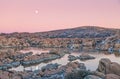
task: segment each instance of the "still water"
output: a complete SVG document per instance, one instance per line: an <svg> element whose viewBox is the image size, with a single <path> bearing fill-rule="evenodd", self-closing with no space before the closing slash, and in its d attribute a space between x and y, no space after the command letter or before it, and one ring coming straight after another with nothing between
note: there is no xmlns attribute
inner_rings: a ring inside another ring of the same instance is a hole
<svg viewBox="0 0 120 79"><path fill-rule="evenodd" d="M90 55L95 57L95 59L85 61L75 60L76 61L81 62L79 63L84 63L87 69L93 71L97 69L99 62L100 59L103 58L109 58L112 62L116 62L120 64L120 58L118 54L117 55L115 54L105 54L105 51L104 53L102 52L103 53L99 52L76 52L72 51L71 54L71 55L78 56L82 53L88 53ZM41 63L37 65L26 67L20 66L15 68L9 69L12 70L21 71L28 70L32 70L32 71L36 70L41 69L41 67L51 63L54 63L52 64L57 63L63 65L65 65L69 62L68 59L69 54L66 54L65 56L59 59L53 60L49 62L43 63ZM26 52L33 52L33 54L35 54L48 53L49 51L49 49L38 49L33 48L29 49L23 50L21 52L25 53Z"/></svg>

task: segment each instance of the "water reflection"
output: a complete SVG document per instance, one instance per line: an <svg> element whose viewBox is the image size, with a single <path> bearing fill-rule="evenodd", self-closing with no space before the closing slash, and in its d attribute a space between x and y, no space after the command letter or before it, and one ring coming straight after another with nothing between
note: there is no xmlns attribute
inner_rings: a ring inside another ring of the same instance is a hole
<svg viewBox="0 0 120 79"><path fill-rule="evenodd" d="M96 57L96 59L88 60L87 61L75 60L76 61L81 62L79 63L84 63L86 65L87 69L93 71L97 69L99 62L100 59L103 58L109 58L112 62L116 62L120 64L120 54L116 52L117 53L111 54L110 54L107 52L75 52L73 50L71 54L75 56L78 56L82 53L87 53L91 55L92 56ZM45 64L56 63L63 65L65 65L69 62L68 59L68 55L70 54L66 54L65 56L59 59L54 60L49 62L43 63L38 64L33 66L28 67L18 66L20 67L9 69L12 70L20 71L29 70L33 70L31 71L37 70L42 68L40 67L47 65ZM22 50L22 52L30 52L30 51L34 52L34 54L40 53L39 54L42 52L43 53L44 51L44 53L49 51L51 49L29 49L25 50Z"/></svg>
<svg viewBox="0 0 120 79"><path fill-rule="evenodd" d="M25 53L29 52L33 52L33 55L38 54L44 53L48 53L50 51L48 49L44 49L34 48L26 48L26 49L19 51Z"/></svg>

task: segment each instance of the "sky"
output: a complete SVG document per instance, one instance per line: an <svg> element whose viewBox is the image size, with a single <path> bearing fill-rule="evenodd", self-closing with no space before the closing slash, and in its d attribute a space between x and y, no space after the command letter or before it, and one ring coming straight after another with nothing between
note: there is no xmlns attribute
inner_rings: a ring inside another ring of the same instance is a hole
<svg viewBox="0 0 120 79"><path fill-rule="evenodd" d="M8 32L6 33L13 32L39 32L53 30L59 29L72 28L82 26L99 26L109 28L120 28L120 0L0 0L0 32Z"/></svg>

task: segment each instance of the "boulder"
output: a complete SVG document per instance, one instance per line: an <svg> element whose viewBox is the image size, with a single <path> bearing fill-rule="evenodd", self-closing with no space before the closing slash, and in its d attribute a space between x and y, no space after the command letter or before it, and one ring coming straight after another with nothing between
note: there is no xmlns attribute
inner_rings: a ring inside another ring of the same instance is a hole
<svg viewBox="0 0 120 79"><path fill-rule="evenodd" d="M120 79L120 76L113 74L107 74L105 78L106 79Z"/></svg>
<svg viewBox="0 0 120 79"><path fill-rule="evenodd" d="M105 74L115 74L120 76L120 65L118 63L112 62L108 59L106 58L104 58L99 61L99 65L97 70L100 72L101 72Z"/></svg>

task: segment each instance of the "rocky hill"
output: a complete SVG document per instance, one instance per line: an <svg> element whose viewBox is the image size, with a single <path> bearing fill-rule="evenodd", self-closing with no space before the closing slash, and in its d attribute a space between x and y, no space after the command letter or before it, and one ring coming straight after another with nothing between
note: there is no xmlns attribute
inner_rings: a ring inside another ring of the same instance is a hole
<svg viewBox="0 0 120 79"><path fill-rule="evenodd" d="M116 34L116 30L118 29L110 29L98 27L92 26L82 26L84 27L80 27L68 29L58 30L46 32L43 33L44 37L50 37L57 38L55 37L60 38L93 38L108 37Z"/></svg>
<svg viewBox="0 0 120 79"><path fill-rule="evenodd" d="M111 29L99 27L93 26L81 26L83 27L79 27L67 29L56 30L44 32L29 33L26 32L22 33L13 32L15 33L6 34L4 33L0 34L0 36L12 37L23 38L27 37L31 37L34 38L32 37L37 38L100 38L112 36L116 34L119 29Z"/></svg>

